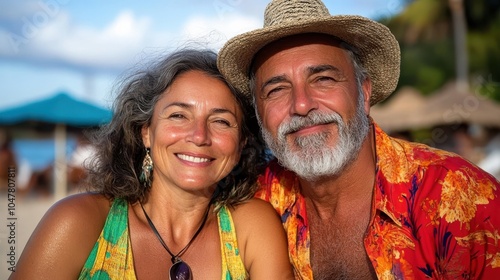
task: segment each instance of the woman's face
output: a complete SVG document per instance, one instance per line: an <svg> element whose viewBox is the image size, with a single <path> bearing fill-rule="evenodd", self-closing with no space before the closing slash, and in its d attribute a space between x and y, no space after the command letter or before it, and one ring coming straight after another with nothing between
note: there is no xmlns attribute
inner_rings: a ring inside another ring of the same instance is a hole
<svg viewBox="0 0 500 280"><path fill-rule="evenodd" d="M206 190L209 186L212 191L216 183L225 177L239 161L241 151L244 144L244 140L241 134L242 112L236 100L230 90L223 82L200 71L193 70L179 75L155 105L151 125L143 128L142 133L145 147L150 148L154 166L153 188L171 186L192 192Z"/></svg>

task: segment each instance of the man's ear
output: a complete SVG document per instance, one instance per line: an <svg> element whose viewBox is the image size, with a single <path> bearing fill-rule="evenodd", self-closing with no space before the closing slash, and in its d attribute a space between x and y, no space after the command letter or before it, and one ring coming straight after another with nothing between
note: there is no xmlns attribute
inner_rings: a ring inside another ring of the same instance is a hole
<svg viewBox="0 0 500 280"><path fill-rule="evenodd" d="M372 84L370 78L366 78L363 82L362 84L362 88L364 96L364 107L366 115L369 115L370 111L370 107L371 107L370 103L370 99L372 94Z"/></svg>
<svg viewBox="0 0 500 280"><path fill-rule="evenodd" d="M146 148L149 148L151 145L150 141L149 126L145 125L144 125L141 130L142 137L143 143Z"/></svg>

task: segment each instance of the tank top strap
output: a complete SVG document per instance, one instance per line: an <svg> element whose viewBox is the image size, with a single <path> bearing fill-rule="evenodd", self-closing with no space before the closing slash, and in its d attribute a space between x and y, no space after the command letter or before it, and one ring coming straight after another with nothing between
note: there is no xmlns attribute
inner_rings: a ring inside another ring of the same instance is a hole
<svg viewBox="0 0 500 280"><path fill-rule="evenodd" d="M248 277L245 267L241 258L237 240L236 233L232 217L229 209L224 205L217 214L219 226L219 233L221 246L223 279L240 280L247 279Z"/></svg>
<svg viewBox="0 0 500 280"><path fill-rule="evenodd" d="M132 250L128 230L128 202L122 199L115 199L108 214L104 227L89 256L82 270L78 279L136 279L133 264Z"/></svg>

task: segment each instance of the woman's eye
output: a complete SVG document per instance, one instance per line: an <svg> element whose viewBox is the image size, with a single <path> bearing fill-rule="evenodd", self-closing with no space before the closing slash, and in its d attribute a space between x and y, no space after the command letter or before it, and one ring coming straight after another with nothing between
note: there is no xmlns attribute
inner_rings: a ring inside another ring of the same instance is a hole
<svg viewBox="0 0 500 280"><path fill-rule="evenodd" d="M228 121L223 119L219 119L214 121L216 122L214 123L222 124L220 125L229 126L227 127L231 126L231 123Z"/></svg>
<svg viewBox="0 0 500 280"><path fill-rule="evenodd" d="M181 119L186 117L182 114L178 113L174 113L170 115L169 118L174 119Z"/></svg>

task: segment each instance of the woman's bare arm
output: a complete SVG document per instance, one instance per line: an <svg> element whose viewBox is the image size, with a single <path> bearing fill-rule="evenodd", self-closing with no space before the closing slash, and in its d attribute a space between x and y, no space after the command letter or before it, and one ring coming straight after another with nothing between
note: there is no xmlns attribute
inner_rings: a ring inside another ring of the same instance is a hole
<svg viewBox="0 0 500 280"><path fill-rule="evenodd" d="M258 199L253 199L243 204L237 206L233 213L233 218L235 225L238 241L245 265L249 272L251 280L268 279L295 279L292 267L289 260L286 236L278 215L269 203Z"/></svg>
<svg viewBox="0 0 500 280"><path fill-rule="evenodd" d="M78 194L63 199L55 204L49 209L35 229L27 243L21 255L15 271L11 275L9 279L77 279L80 272L98 237L104 225L110 206L109 200L100 195L94 194Z"/></svg>

